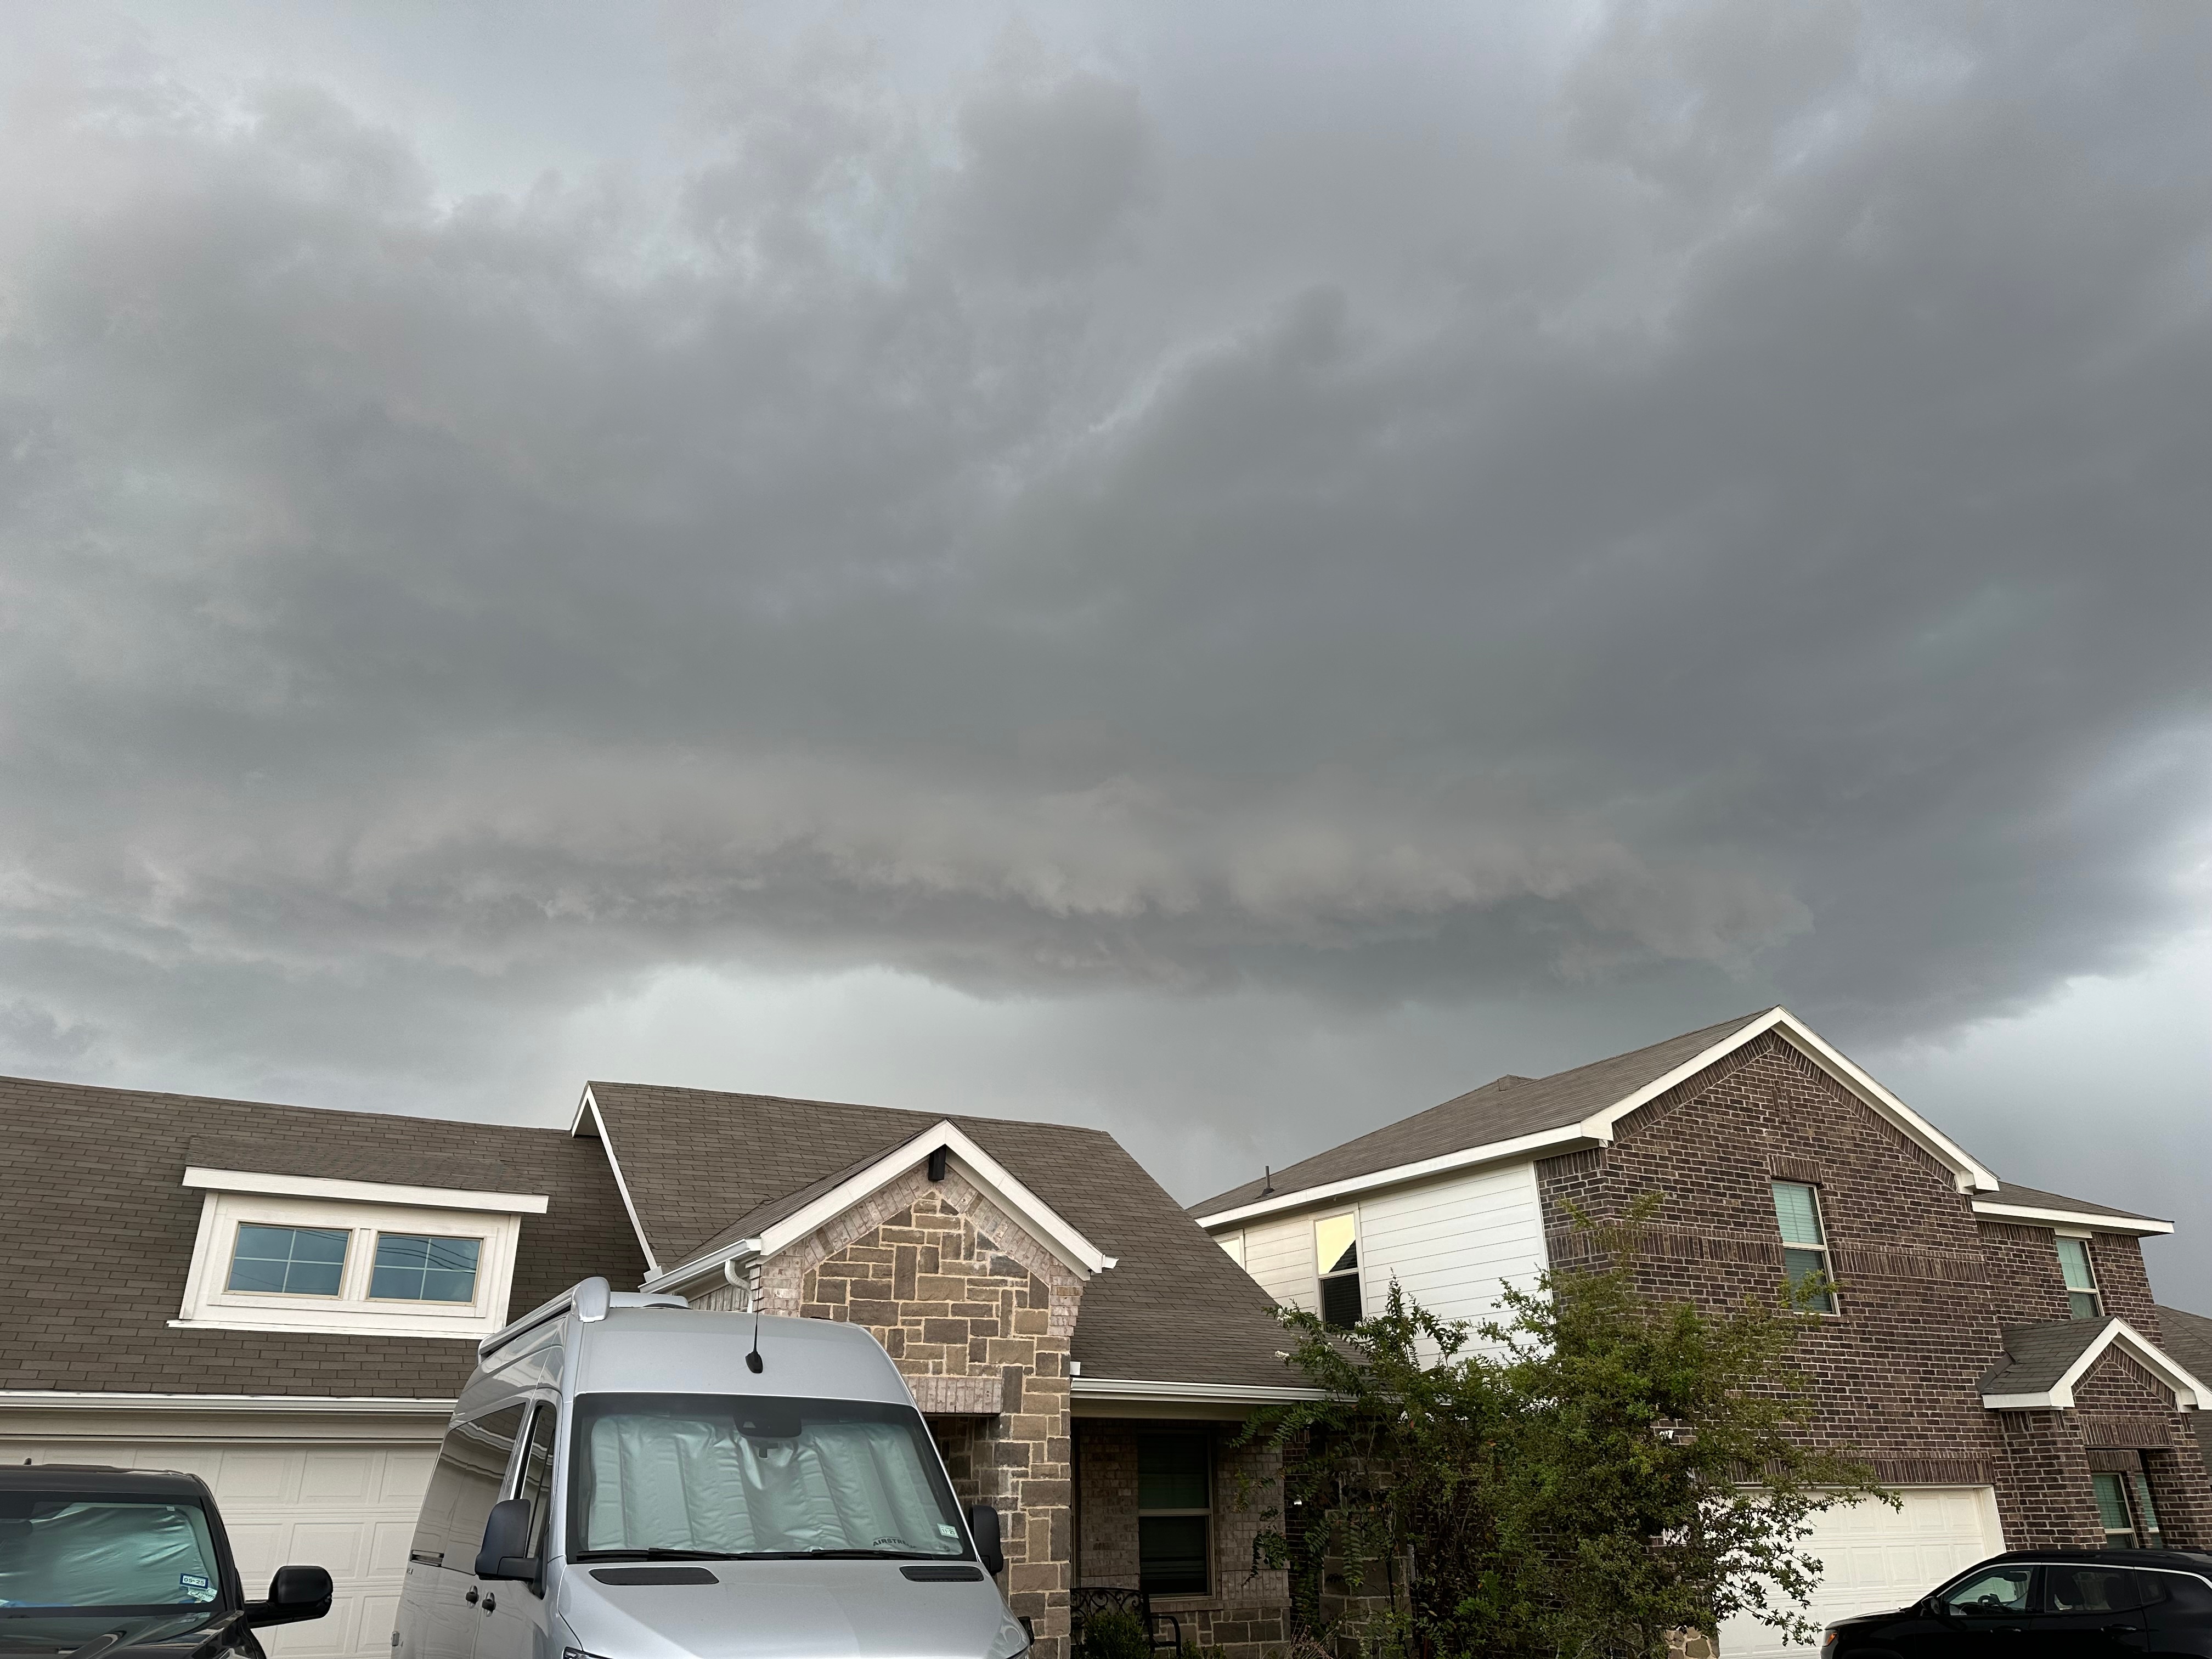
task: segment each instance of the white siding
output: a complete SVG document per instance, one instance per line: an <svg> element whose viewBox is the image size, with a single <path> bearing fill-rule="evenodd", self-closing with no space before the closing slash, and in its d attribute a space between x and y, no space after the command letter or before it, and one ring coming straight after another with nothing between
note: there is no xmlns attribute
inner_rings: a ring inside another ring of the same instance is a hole
<svg viewBox="0 0 2212 1659"><path fill-rule="evenodd" d="M1382 1309L1394 1276L1411 1299L1440 1319L1480 1322L1496 1312L1502 1283L1508 1279L1531 1287L1547 1261L1534 1164L1520 1163L1369 1198L1359 1207L1364 1304L1370 1313Z"/></svg>
<svg viewBox="0 0 2212 1659"><path fill-rule="evenodd" d="M1283 1217L1247 1223L1243 1228L1245 1270L1280 1304L1313 1309L1317 1293L1314 1221L1357 1207L1364 1305L1370 1313L1382 1308L1394 1275L1412 1298L1442 1319L1480 1321L1493 1315L1503 1281L1532 1285L1547 1261L1534 1166L1524 1161L1365 1197L1355 1206L1339 1201Z"/></svg>
<svg viewBox="0 0 2212 1659"><path fill-rule="evenodd" d="M1316 1304L1316 1277L1311 1212L1248 1224L1244 1228L1245 1269L1279 1304L1311 1310Z"/></svg>

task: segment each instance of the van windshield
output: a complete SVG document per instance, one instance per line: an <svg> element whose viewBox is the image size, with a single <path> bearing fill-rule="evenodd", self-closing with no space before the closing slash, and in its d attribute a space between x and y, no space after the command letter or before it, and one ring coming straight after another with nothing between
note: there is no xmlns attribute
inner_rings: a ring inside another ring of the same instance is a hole
<svg viewBox="0 0 2212 1659"><path fill-rule="evenodd" d="M969 1553L949 1486L920 1415L909 1407L845 1401L693 1395L595 1394L577 1398L574 1422L569 1512L570 1550L575 1559L860 1557L966 1558Z"/></svg>
<svg viewBox="0 0 2212 1659"><path fill-rule="evenodd" d="M197 1503L176 1498L19 1490L0 1492L0 1608L53 1610L88 1608L155 1612L207 1607L219 1599L222 1580L206 1515Z"/></svg>

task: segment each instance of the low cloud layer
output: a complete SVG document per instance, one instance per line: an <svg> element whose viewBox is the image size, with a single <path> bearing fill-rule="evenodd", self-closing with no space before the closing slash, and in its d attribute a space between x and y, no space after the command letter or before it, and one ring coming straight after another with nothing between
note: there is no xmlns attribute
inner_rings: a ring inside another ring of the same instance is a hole
<svg viewBox="0 0 2212 1659"><path fill-rule="evenodd" d="M911 63L866 21L768 39L705 12L664 15L654 157L494 190L307 52L284 72L217 87L149 27L37 40L6 96L0 234L0 1065L90 1076L155 1055L244 1054L236 1074L474 1077L591 999L692 964L811 975L879 966L988 997L1253 995L1363 1018L1403 1004L1791 1005L1862 1042L1899 1043L2034 1006L2069 977L2129 973L2204 923L2212 369L2212 18L2172 9L1771 9L1731 4L1610 10L1473 35L1468 17L1407 17L1395 37L1281 41L1278 14L1064 14Z"/></svg>

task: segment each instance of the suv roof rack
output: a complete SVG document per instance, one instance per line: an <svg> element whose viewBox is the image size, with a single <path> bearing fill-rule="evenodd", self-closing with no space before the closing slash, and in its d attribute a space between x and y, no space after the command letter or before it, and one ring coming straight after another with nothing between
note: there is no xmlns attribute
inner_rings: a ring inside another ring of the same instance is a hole
<svg viewBox="0 0 2212 1659"><path fill-rule="evenodd" d="M689 1308L688 1298L675 1293L613 1292L606 1278L595 1276L579 1282L478 1343L479 1361L520 1335L573 1314L584 1323L604 1320L611 1308L662 1307Z"/></svg>

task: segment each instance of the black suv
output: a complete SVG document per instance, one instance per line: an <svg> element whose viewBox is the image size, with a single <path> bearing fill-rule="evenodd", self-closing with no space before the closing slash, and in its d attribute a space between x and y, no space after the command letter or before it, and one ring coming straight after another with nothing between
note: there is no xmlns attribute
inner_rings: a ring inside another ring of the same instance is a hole
<svg viewBox="0 0 2212 1659"><path fill-rule="evenodd" d="M266 1601L246 1601L222 1522L208 1486L196 1476L102 1468L27 1464L0 1468L0 1657L65 1653L72 1659L94 1659L112 1649L131 1649L131 1659L264 1659L254 1628L319 1618L330 1611L333 1583L324 1568L293 1565L278 1570Z"/></svg>
<svg viewBox="0 0 2212 1659"><path fill-rule="evenodd" d="M1840 1620L1826 1632L1823 1659L2166 1659L2168 1656L2212 1658L2212 1554L2181 1551L2111 1549L2015 1551L1985 1560L1948 1582L1910 1609Z"/></svg>

